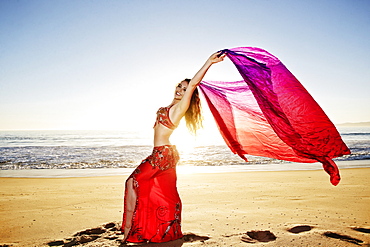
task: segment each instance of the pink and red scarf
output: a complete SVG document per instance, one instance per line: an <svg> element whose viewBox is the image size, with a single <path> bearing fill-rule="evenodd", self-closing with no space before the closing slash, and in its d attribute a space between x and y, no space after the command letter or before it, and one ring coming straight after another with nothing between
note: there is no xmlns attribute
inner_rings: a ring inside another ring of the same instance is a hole
<svg viewBox="0 0 370 247"><path fill-rule="evenodd" d="M243 79L242 81L231 82L215 81L202 81L199 87L215 119L219 129L226 143L231 150L245 160L246 154L273 158L283 160L308 163L321 162L325 170L330 176L330 180L333 185L337 185L340 180L339 170L332 159L351 152L342 140L340 134L321 108L297 79L282 63L279 59L261 48L241 47L239 48L221 50L235 65Z"/></svg>

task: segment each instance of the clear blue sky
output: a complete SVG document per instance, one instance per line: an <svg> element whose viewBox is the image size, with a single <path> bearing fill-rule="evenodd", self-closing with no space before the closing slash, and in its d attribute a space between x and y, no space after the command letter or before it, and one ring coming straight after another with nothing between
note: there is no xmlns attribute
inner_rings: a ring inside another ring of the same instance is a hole
<svg viewBox="0 0 370 247"><path fill-rule="evenodd" d="M131 129L152 128L157 108L171 102L175 84L186 77L192 77L212 52L220 49L247 46L261 47L276 55L301 82L316 100L334 123L370 121L370 0L288 0L160 1L156 0L126 1L68 0L62 1L16 0L0 0L0 129ZM205 79L211 80L234 79L237 75L228 62L213 67Z"/></svg>

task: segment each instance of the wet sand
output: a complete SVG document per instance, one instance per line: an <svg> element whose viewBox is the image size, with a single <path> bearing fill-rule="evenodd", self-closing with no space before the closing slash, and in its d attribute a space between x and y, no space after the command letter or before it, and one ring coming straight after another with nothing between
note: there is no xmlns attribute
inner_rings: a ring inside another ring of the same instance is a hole
<svg viewBox="0 0 370 247"><path fill-rule="evenodd" d="M342 180L336 188L330 184L328 175L323 171L293 171L178 174L178 189L183 202L182 227L185 237L172 243L152 244L144 246L303 246L353 246L360 245L367 246L370 242L370 168L341 169ZM60 178L0 178L0 246L49 246L72 246L80 243L84 246L120 246L119 240L123 237L117 229L122 218L123 186L126 176L108 176L106 177Z"/></svg>

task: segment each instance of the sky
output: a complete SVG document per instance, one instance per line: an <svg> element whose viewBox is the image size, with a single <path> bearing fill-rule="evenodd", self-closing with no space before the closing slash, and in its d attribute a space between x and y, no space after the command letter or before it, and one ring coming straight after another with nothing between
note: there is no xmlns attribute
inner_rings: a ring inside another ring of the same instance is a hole
<svg viewBox="0 0 370 247"><path fill-rule="evenodd" d="M279 58L300 81L335 124L350 122L370 122L370 1L364 0L217 0L164 1L158 0L123 0L119 1L75 0L54 1L30 0L0 0L0 130L19 129L118 129L138 131L153 128L156 110L171 103L176 84L185 78L191 78L213 52L227 48L251 46L265 49ZM213 65L204 80L236 80L240 77L230 62L226 61Z"/></svg>

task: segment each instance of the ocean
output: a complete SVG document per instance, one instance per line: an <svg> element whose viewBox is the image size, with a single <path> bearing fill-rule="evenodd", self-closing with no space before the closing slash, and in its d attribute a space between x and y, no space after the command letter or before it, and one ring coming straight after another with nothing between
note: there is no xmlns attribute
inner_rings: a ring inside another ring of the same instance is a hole
<svg viewBox="0 0 370 247"><path fill-rule="evenodd" d="M10 171L25 171L23 176L32 177L34 173L41 177L43 171L49 170L48 174L60 174L58 176L68 176L79 173L92 175L97 174L126 174L131 172L138 164L152 152L151 134L146 133L123 131L47 131L35 130L33 131L0 131L0 177L12 176L8 174L18 174ZM321 164L302 164L289 162L254 156L247 156L249 162L247 163L231 152L227 146L222 141L211 142L184 148L178 145L181 158L179 169L185 172L191 168L198 171L210 169L211 166L214 171L236 170L278 170L284 168L288 170L301 169L321 169ZM338 129L344 141L353 153L335 159L335 161L360 160L370 159L370 127L340 127Z"/></svg>

